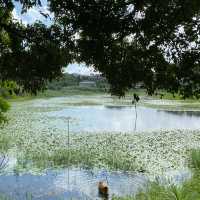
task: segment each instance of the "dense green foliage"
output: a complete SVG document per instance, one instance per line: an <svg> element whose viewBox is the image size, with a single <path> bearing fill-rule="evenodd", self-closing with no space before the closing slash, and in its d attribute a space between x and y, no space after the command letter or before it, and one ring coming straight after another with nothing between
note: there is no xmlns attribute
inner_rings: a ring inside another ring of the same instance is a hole
<svg viewBox="0 0 200 200"><path fill-rule="evenodd" d="M64 87L73 86L77 86L79 83L79 79L72 75L65 73L67 74L64 74L61 78L57 80L53 80L53 81L48 83L47 85L47 89L55 90L59 90L63 88Z"/></svg>
<svg viewBox="0 0 200 200"><path fill-rule="evenodd" d="M63 96L67 95L68 92L70 94L68 95L77 94L89 94L86 92L91 92L94 94L100 92L106 92L109 87L108 83L107 82L104 78L97 76L77 75L76 73L76 75L65 73L62 77L56 80L54 80L50 82L48 82L46 87L48 90L43 94L47 94L49 90L50 91L52 90L55 91L55 95L57 92L58 96ZM82 82L88 82L88 81L92 83L91 85L87 85L87 83L85 86L80 84ZM59 94L59 92L63 92Z"/></svg>
<svg viewBox="0 0 200 200"><path fill-rule="evenodd" d="M9 108L9 105L4 99L0 97L0 123L5 122L6 122L6 116L5 118L4 114Z"/></svg>
<svg viewBox="0 0 200 200"><path fill-rule="evenodd" d="M199 77L199 41L200 22L199 18L200 4L199 0L189 0L185 1L179 0L167 0L163 1L153 0L144 0L140 1L136 0L117 1L113 0L78 0L74 1L70 0L51 0L50 3L50 10L55 13L55 18L59 25L65 29L69 29L74 34L80 35L78 39L74 39L73 41L78 52L76 56L76 60L93 66L104 74L111 85L111 91L119 95L123 95L126 90L130 88L135 84L142 81L151 95L156 89L166 89L171 92L179 93L185 97L192 95L199 97L200 86Z"/></svg>
<svg viewBox="0 0 200 200"><path fill-rule="evenodd" d="M13 20L11 13L14 7L13 1L9 0L0 0L0 79L14 80L26 90L36 93L37 90L43 89L47 80L51 80L61 75L61 69L70 62L82 62L93 66L105 76L111 85L111 92L118 95L124 95L125 91L132 87L141 80L150 95L158 89L166 89L172 93L177 93L185 97L192 96L199 97L200 87L199 58L200 40L199 36L200 26L200 20L199 16L200 6L200 0L167 0L163 1L153 0L124 0L126 1L114 0L48 0L48 9L56 16L49 27L40 22L30 25L25 26ZM20 0L23 7L23 12L34 6L41 6L40 0Z"/></svg>
<svg viewBox="0 0 200 200"><path fill-rule="evenodd" d="M1 80L0 85L0 96L5 97L3 98L8 98L15 95L19 95L23 93L21 88L15 83L17 82L11 81L4 81L2 82Z"/></svg>
<svg viewBox="0 0 200 200"><path fill-rule="evenodd" d="M25 90L29 92L36 93L36 91L40 89L44 89L45 84L47 80L51 80L61 75L61 71L63 66L67 65L70 59L69 52L67 48L62 47L62 37L59 33L61 32L58 26L54 25L48 27L40 22L36 22L35 24L29 25L26 26L20 23L15 21L12 17L12 12L14 8L14 3L10 0L1 0L0 3L0 81L8 80L12 80L21 86Z"/></svg>

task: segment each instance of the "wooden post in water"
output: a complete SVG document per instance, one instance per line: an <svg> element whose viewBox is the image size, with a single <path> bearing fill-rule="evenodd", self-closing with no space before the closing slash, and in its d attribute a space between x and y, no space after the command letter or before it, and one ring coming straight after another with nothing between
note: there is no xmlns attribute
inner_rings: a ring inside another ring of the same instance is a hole
<svg viewBox="0 0 200 200"><path fill-rule="evenodd" d="M137 127L137 106L135 101L135 124L134 131L136 131Z"/></svg>
<svg viewBox="0 0 200 200"><path fill-rule="evenodd" d="M69 142L70 138L69 135L69 124L70 126L69 122L70 123L69 119L70 120L68 117L68 151L69 149Z"/></svg>
<svg viewBox="0 0 200 200"><path fill-rule="evenodd" d="M70 143L69 139L70 141L69 129L70 123L69 125L70 121L70 119L68 116L67 124L68 122L67 127L68 133L68 167L67 165L68 169L68 190L69 188L69 158L70 152L69 151L70 151L69 147Z"/></svg>

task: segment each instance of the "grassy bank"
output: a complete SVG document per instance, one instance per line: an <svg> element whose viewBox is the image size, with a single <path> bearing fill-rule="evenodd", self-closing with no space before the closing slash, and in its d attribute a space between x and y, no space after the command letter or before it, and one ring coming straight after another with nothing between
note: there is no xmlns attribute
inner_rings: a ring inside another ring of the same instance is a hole
<svg viewBox="0 0 200 200"><path fill-rule="evenodd" d="M138 95L138 96L145 97L149 97L155 99L172 100L183 100L187 102L194 102L198 101L199 103L199 100L194 97L192 97L184 99L183 98L181 95L177 94L172 94L164 90L160 90L156 91L155 92L152 96L148 95L146 90L141 88L139 89L132 89L125 94L132 97L134 93Z"/></svg>
<svg viewBox="0 0 200 200"><path fill-rule="evenodd" d="M29 100L43 98L60 97L65 97L77 95L91 96L92 95L101 95L106 94L104 90L96 88L88 87L89 88L83 87L75 86L72 86L68 87L64 87L58 90L53 90L49 89L42 92L38 92L37 96L29 94L25 94L21 96L13 96L9 98L8 97L8 101L12 102Z"/></svg>
<svg viewBox="0 0 200 200"><path fill-rule="evenodd" d="M48 99L54 97L67 97L65 105L73 106L84 105L118 105L120 106L122 105L135 106L132 104L134 92L140 96L140 101L138 102L138 106L142 106L159 109L172 110L178 110L182 111L186 110L200 110L200 101L196 99L189 99L183 100L180 96L174 98L173 95L163 91L162 93L165 94L161 100L159 95L155 96L148 96L144 89L134 89L128 92L125 97L120 99L116 96L112 96L108 93L106 93L104 89L93 87L67 86L69 87L63 87L57 90L53 90L49 89L43 92L39 92L36 96L28 94L24 94L23 96L12 96L7 100L12 103L38 99Z"/></svg>

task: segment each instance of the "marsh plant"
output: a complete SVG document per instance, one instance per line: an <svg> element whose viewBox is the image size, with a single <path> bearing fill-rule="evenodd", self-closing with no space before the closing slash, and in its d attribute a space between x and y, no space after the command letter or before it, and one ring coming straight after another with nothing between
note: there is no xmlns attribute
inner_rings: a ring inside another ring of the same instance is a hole
<svg viewBox="0 0 200 200"><path fill-rule="evenodd" d="M145 132L123 133L102 132L96 133L78 133L68 132L67 123L66 124L66 129L59 129L52 125L52 118L45 114L54 110L63 109L63 105L58 104L56 97L51 104L47 104L47 100L36 100L28 102L24 101L15 103L8 114L10 120L7 125L0 129L0 144L2 148L2 152L6 152L11 156L18 160L13 169L18 172L25 171L33 171L40 172L48 168L65 167L72 166L84 168L103 168L113 170L117 170L137 172L141 172L152 176L161 175L167 171L174 170L182 170L187 169L188 164L195 169L199 166L198 153L193 153L191 160L188 160L189 153L192 148L200 149L200 130L164 130ZM172 190L156 183L149 186L147 191L142 192L138 194L143 196L152 193L158 196L169 191L171 196ZM196 184L198 187L199 176L195 172L192 180L186 183L188 188L193 188ZM176 192L179 197L185 185L181 187L175 187L173 194ZM158 195L155 191L160 191ZM166 195L162 198L167 199ZM58 119L62 121L67 119ZM194 157L196 160L192 161Z"/></svg>
<svg viewBox="0 0 200 200"><path fill-rule="evenodd" d="M3 123L7 122L7 118L6 118L5 114L8 110L10 107L8 103L5 99L0 96L0 126L2 126L2 122Z"/></svg>
<svg viewBox="0 0 200 200"><path fill-rule="evenodd" d="M190 158L190 167L192 167L193 174L192 178L184 182L183 184L179 185L174 185L172 184L167 186L165 185L161 185L160 183L156 182L150 182L146 189L140 192L134 196L130 196L119 198L121 197L113 197L113 200L199 200L200 198L200 167L199 163L200 157L200 150L192 150Z"/></svg>
<svg viewBox="0 0 200 200"><path fill-rule="evenodd" d="M92 168L96 167L100 168L104 167L109 169L128 170L134 171L136 168L134 157L127 157L128 153L126 150L126 146L124 145L117 147L116 141L111 137L100 136L84 135L80 136L72 135L70 137L70 143L68 144L67 134L66 139L61 141L55 140L48 138L47 144L43 144L43 148L39 147L34 143L29 143L29 145L24 144L20 143L22 149L26 149L21 159L18 159L24 167L24 161L29 161L25 163L28 165L32 164L42 169L50 167L56 167L77 166L85 168Z"/></svg>
<svg viewBox="0 0 200 200"><path fill-rule="evenodd" d="M115 170L138 171L153 175L159 175L168 170L180 169L181 170L187 167L188 150L195 148L200 148L200 131L178 130L164 130L147 132L129 133L113 133L109 132L91 133L74 133L70 131L70 135L68 135L67 122L65 131L51 126L52 120L45 113L49 110L51 111L55 107L41 107L39 112L38 107L34 108L26 105L26 102L20 102L16 107L9 112L10 122L4 127L0 129L0 142L5 149L10 149L9 152L13 157L17 157L19 166L17 168L21 170L25 167L33 165L41 170L50 167L58 167L75 166L87 168L106 168Z"/></svg>
<svg viewBox="0 0 200 200"><path fill-rule="evenodd" d="M9 163L9 160L8 156L4 154L5 155L1 155L0 158L0 172L7 167L8 161Z"/></svg>
<svg viewBox="0 0 200 200"><path fill-rule="evenodd" d="M200 150L192 150L191 155L190 163L190 167L196 171L198 171L199 170L200 172Z"/></svg>

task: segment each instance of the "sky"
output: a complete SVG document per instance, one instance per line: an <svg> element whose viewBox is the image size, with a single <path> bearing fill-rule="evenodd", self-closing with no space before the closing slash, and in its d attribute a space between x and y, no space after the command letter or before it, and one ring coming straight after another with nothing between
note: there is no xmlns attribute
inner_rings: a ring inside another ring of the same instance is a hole
<svg viewBox="0 0 200 200"><path fill-rule="evenodd" d="M68 65L68 66L64 71L70 74L77 73L82 75L86 75L99 74L99 72L95 71L94 68L90 67L87 67L87 66L83 64L79 64L75 63L76 64L72 64Z"/></svg>
<svg viewBox="0 0 200 200"><path fill-rule="evenodd" d="M51 19L53 18L53 14L49 12L47 8L48 8L47 3L45 0L42 0L42 7L34 7L30 9L29 9L27 13L21 14L21 9L22 7L20 3L19 2L15 2L15 7L12 13L14 19L20 21L24 24L31 24L38 20L39 20L46 24L46 25L50 25L51 23ZM87 65L74 63L67 66L64 70L64 72L71 73L76 73L84 75L96 74L95 70L91 67L89 67L85 66ZM44 14L45 13L49 14L50 18L46 18L42 15L40 13L41 10Z"/></svg>

